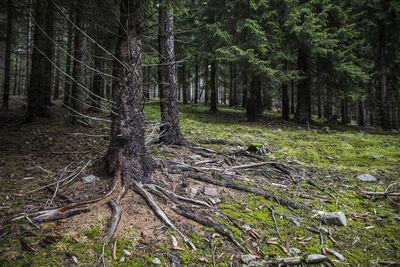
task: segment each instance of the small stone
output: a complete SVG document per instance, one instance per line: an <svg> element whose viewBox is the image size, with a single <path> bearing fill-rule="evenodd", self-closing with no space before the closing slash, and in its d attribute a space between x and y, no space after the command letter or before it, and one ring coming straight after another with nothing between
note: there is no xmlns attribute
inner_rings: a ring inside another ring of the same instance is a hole
<svg viewBox="0 0 400 267"><path fill-rule="evenodd" d="M194 135L196 133L194 131L190 131L190 134Z"/></svg>
<svg viewBox="0 0 400 267"><path fill-rule="evenodd" d="M204 194L209 196L214 197L218 195L218 192L216 188L212 187L205 187L204 192Z"/></svg>
<svg viewBox="0 0 400 267"><path fill-rule="evenodd" d="M372 159L379 159L381 157L379 156L376 155L372 156Z"/></svg>
<svg viewBox="0 0 400 267"><path fill-rule="evenodd" d="M88 175L90 176L86 176L82 178L82 182L85 184L89 184L100 180L99 178L93 175Z"/></svg>
<svg viewBox="0 0 400 267"><path fill-rule="evenodd" d="M325 255L319 254L311 254L313 255L308 255L307 259L307 263L317 263L328 260L328 259Z"/></svg>
<svg viewBox="0 0 400 267"><path fill-rule="evenodd" d="M329 234L329 233L328 229L327 229L323 227L322 228L321 226L320 231L325 234Z"/></svg>
<svg viewBox="0 0 400 267"><path fill-rule="evenodd" d="M248 231L252 230L251 226L247 224L245 224L241 227L246 231Z"/></svg>
<svg viewBox="0 0 400 267"><path fill-rule="evenodd" d="M125 256L128 257L132 256L132 253L127 250L124 249L123 251Z"/></svg>
<svg viewBox="0 0 400 267"><path fill-rule="evenodd" d="M126 257L125 259L125 257L121 257L119 260L119 262L125 262Z"/></svg>
<svg viewBox="0 0 400 267"><path fill-rule="evenodd" d="M345 257L343 255L336 251L332 249L326 248L325 248L327 252L333 255L338 259L342 261L346 260L345 259Z"/></svg>
<svg viewBox="0 0 400 267"><path fill-rule="evenodd" d="M201 160L202 159L200 155L194 154L196 155L190 155L189 158L193 160Z"/></svg>
<svg viewBox="0 0 400 267"><path fill-rule="evenodd" d="M78 258L76 256L72 255L72 257L71 257L73 261L77 264L78 262Z"/></svg>
<svg viewBox="0 0 400 267"><path fill-rule="evenodd" d="M188 195L189 195L189 197L193 198L195 197L197 193L197 189L190 187L189 186L186 190Z"/></svg>
<svg viewBox="0 0 400 267"><path fill-rule="evenodd" d="M344 213L340 211L339 212L327 213L322 216L322 220L324 224L328 225L347 226L347 219Z"/></svg>
<svg viewBox="0 0 400 267"><path fill-rule="evenodd" d="M255 256L250 254L245 254L247 255L243 255L241 258L241 259L244 264L248 264L253 261L257 259L256 258Z"/></svg>
<svg viewBox="0 0 400 267"><path fill-rule="evenodd" d="M251 244L252 247L255 248L258 246L258 243L253 241Z"/></svg>
<svg viewBox="0 0 400 267"><path fill-rule="evenodd" d="M334 160L334 158L329 156L325 157L329 160Z"/></svg>
<svg viewBox="0 0 400 267"><path fill-rule="evenodd" d="M29 167L24 170L26 171L32 171L38 168L36 167L38 166L31 166L33 167Z"/></svg>
<svg viewBox="0 0 400 267"><path fill-rule="evenodd" d="M156 265L160 265L161 264L161 260L158 258L154 258L152 261L152 263Z"/></svg>
<svg viewBox="0 0 400 267"><path fill-rule="evenodd" d="M369 174L363 174L358 176L357 175L357 179L361 180L359 181L368 182L374 182L378 180L373 176Z"/></svg>
<svg viewBox="0 0 400 267"><path fill-rule="evenodd" d="M213 205L217 205L221 203L221 200L218 198L209 198L209 200L212 204Z"/></svg>
<svg viewBox="0 0 400 267"><path fill-rule="evenodd" d="M301 250L297 248L293 247L289 249L289 252L292 254L296 255L301 253Z"/></svg>

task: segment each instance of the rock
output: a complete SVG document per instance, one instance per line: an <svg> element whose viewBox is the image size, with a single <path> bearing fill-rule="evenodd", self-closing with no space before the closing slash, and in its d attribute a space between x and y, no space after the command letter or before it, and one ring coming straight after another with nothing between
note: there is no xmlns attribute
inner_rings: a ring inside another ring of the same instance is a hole
<svg viewBox="0 0 400 267"><path fill-rule="evenodd" d="M100 178L97 177L93 175L88 175L90 176L86 176L82 178L82 182L85 184L89 184L94 182L96 181L100 181Z"/></svg>
<svg viewBox="0 0 400 267"><path fill-rule="evenodd" d="M334 158L329 156L325 157L329 160L334 160Z"/></svg>
<svg viewBox="0 0 400 267"><path fill-rule="evenodd" d="M301 250L297 248L293 247L291 248L289 248L289 252L292 254L295 254L296 255L301 253Z"/></svg>
<svg viewBox="0 0 400 267"><path fill-rule="evenodd" d="M209 200L212 204L213 205L217 205L221 203L221 200L218 198L209 198Z"/></svg>
<svg viewBox="0 0 400 267"><path fill-rule="evenodd" d="M323 227L322 228L321 226L320 231L325 234L329 234L329 233L328 229L327 229Z"/></svg>
<svg viewBox="0 0 400 267"><path fill-rule="evenodd" d="M132 256L132 253L124 249L123 251L125 256L128 257Z"/></svg>
<svg viewBox="0 0 400 267"><path fill-rule="evenodd" d="M189 195L190 198L194 198L195 197L197 193L197 189L190 187L189 186L186 190L188 195Z"/></svg>
<svg viewBox="0 0 400 267"><path fill-rule="evenodd" d="M379 159L381 157L379 156L376 155L372 156L372 159Z"/></svg>
<svg viewBox="0 0 400 267"><path fill-rule="evenodd" d="M189 158L193 160L196 160L197 161L202 159L200 155L194 154L195 155L190 155Z"/></svg>
<svg viewBox="0 0 400 267"><path fill-rule="evenodd" d="M242 226L243 230L248 231L252 230L251 226L247 224L245 224Z"/></svg>
<svg viewBox="0 0 400 267"><path fill-rule="evenodd" d="M120 262L125 262L126 257L125 259L125 257L121 257L119 261Z"/></svg>
<svg viewBox="0 0 400 267"><path fill-rule="evenodd" d="M369 174L363 174L358 176L357 175L357 179L361 180L359 181L368 182L374 182L378 180L373 176Z"/></svg>
<svg viewBox="0 0 400 267"><path fill-rule="evenodd" d="M160 265L161 264L161 260L158 258L154 258L152 261L152 263L156 265Z"/></svg>
<svg viewBox="0 0 400 267"><path fill-rule="evenodd" d="M71 255L73 256L71 257L73 261L77 264L79 262L77 257L75 255Z"/></svg>
<svg viewBox="0 0 400 267"><path fill-rule="evenodd" d="M212 187L205 187L204 190L204 194L209 196L214 197L218 195L218 192L216 188Z"/></svg>
<svg viewBox="0 0 400 267"><path fill-rule="evenodd" d="M326 248L325 248L327 252L333 255L338 259L342 261L346 260L345 259L345 257L343 255L336 251L332 249Z"/></svg>
<svg viewBox="0 0 400 267"><path fill-rule="evenodd" d="M324 224L328 225L347 226L347 219L345 215L342 211L338 211L340 212L327 213L322 216L322 220Z"/></svg>
<svg viewBox="0 0 400 267"><path fill-rule="evenodd" d="M253 261L257 259L256 258L255 256L250 254L245 254L247 255L243 255L242 254L241 259L244 264L248 264Z"/></svg>
<svg viewBox="0 0 400 267"><path fill-rule="evenodd" d="M258 243L253 241L251 244L252 247L255 248L258 246Z"/></svg>
<svg viewBox="0 0 400 267"><path fill-rule="evenodd" d="M308 255L307 259L307 263L317 263L328 260L328 259L325 255L319 254L311 254L313 255Z"/></svg>

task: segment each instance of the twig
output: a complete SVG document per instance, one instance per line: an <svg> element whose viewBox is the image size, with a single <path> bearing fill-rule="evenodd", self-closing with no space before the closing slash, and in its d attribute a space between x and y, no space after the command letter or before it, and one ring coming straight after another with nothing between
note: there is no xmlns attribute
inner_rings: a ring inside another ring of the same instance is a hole
<svg viewBox="0 0 400 267"><path fill-rule="evenodd" d="M273 219L276 229L277 232L280 239L282 239L278 226L276 221L274 208L272 207L268 208L272 211L271 212Z"/></svg>

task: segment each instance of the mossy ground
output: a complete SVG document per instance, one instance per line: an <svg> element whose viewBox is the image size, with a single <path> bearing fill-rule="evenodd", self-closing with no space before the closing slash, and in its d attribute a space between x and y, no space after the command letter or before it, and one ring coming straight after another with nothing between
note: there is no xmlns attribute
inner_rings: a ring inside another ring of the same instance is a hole
<svg viewBox="0 0 400 267"><path fill-rule="evenodd" d="M210 114L207 107L200 105L181 105L181 125L184 136L195 144L202 139L215 138L241 142L246 145L261 144L267 149L268 157L278 159L303 171L297 174L298 183L284 188L265 185L265 189L287 198L305 203L328 212L343 210L348 218L348 227L332 227L335 244L327 236L323 235L324 246L342 253L352 265L368 266L376 265L383 260L400 261L400 233L399 208L384 197L369 198L361 194L359 190L382 191L390 184L400 180L400 134L385 132L376 129L338 126L329 128L296 124L279 120L276 113L268 113L257 122L248 122L241 108L220 107L217 114ZM2 206L2 216L7 217L11 214L29 209L20 198L5 198L21 193L27 181L20 178L30 176L41 177L30 183L47 183L45 175L38 175L38 170L26 174L26 168L31 166L31 161L25 156L46 149L57 151L67 148L78 151L93 151L89 154L73 154L51 160L48 153L36 162L52 170L57 170L68 164L101 157L108 143L108 139L86 136L72 136L70 133L107 134L107 123L95 124L93 129L83 128L76 129L67 125L61 119L45 125L34 124L20 130L0 129L0 140L5 146L0 159L1 188ZM288 255L277 246L265 244L268 239L279 238L277 242L288 248L299 248L301 257L320 252L321 244L320 236L309 231L306 227L319 228L319 219L311 214L299 211L297 215L291 210L263 197L237 192L234 197L226 198L218 208L224 214L228 215L241 224L247 224L262 237L256 241L247 233L220 218L221 222L229 226L238 241L255 251L263 251L265 259ZM19 223L12 232L0 240L0 266L51 266L73 264L72 255L79 259L79 264L92 265L101 249L101 240L108 223L103 219L81 229L77 225L76 236L77 242L69 235L64 235L59 225L54 223L41 225L39 229L27 223ZM195 252L188 249L179 252L183 265L196 266L211 264L214 258L219 266L227 266L229 262L240 264L240 253L223 237L213 236L213 229L203 227L202 231L188 234L199 250ZM117 240L117 258L123 257L123 248L133 253L122 263L113 260L110 248L106 250L107 262L114 266L149 266L154 257L160 258L162 265L169 265L167 254L171 252L171 244L165 241L155 244L142 244L140 240L129 238L129 230ZM38 244L49 233L60 233L63 237L56 243L42 249ZM39 251L29 252L21 250L18 238L22 234ZM146 105L146 117L150 120L159 120L159 107L155 105ZM357 180L356 175L368 172L378 178L378 182L367 184ZM151 152L154 156L172 159L175 155L155 148ZM282 238L278 237L269 206L275 207L277 224ZM206 145L215 149L230 151L234 147L218 145ZM326 191L320 190L306 183L306 179L311 179ZM307 244L300 244L296 237L313 237ZM296 217L301 226L296 225L289 217ZM171 232L164 228L163 233L168 236ZM38 200L45 201L49 196L43 196ZM253 174L247 173L250 180Z"/></svg>

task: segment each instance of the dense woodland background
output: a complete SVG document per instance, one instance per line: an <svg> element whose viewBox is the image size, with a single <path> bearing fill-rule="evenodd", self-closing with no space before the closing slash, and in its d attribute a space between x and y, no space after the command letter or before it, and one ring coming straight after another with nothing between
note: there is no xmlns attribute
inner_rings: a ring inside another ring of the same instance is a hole
<svg viewBox="0 0 400 267"><path fill-rule="evenodd" d="M395 1L363 1L359 0L337 1L323 0L301 1L273 0L266 1L171 1L175 17L175 52L178 87L177 96L184 103L205 103L215 111L220 103L246 108L248 119L253 120L265 110L281 111L283 119L290 119L293 113L296 122L310 122L314 118L364 125L380 126L385 129L399 129L400 106L399 79L400 50L399 45L400 31L399 2ZM43 109L53 101L62 98L64 105L82 114L87 109L109 109L113 80L113 56L116 48L119 24L119 4L105 0L97 1L17 1L7 0L0 3L0 49L2 96L2 106L7 109L9 95L23 95L29 98L29 88L38 83L44 99L40 105ZM148 1L142 9L143 16L142 39L142 79L144 95L148 99L159 98L158 77L158 14L156 1ZM73 80L78 80L82 86L75 90ZM35 36L40 34L41 40L35 43ZM88 36L82 35L79 29L83 30ZM26 114L32 117L32 109Z"/></svg>

